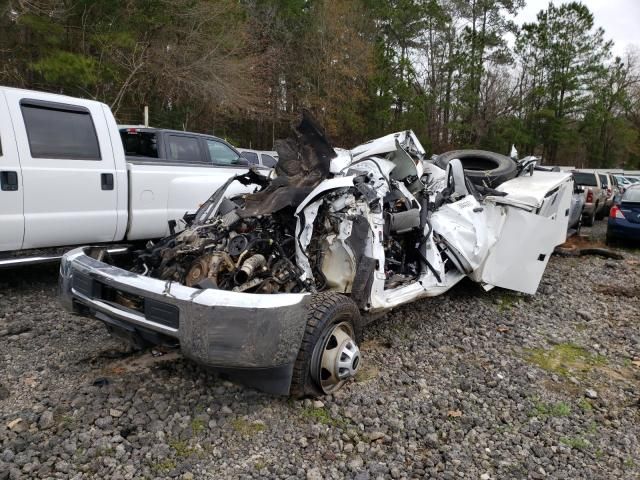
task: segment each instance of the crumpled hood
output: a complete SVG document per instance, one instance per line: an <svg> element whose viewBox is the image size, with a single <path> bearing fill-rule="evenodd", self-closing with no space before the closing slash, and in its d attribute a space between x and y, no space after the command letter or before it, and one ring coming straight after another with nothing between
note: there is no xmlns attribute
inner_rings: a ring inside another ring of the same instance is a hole
<svg viewBox="0 0 640 480"><path fill-rule="evenodd" d="M388 154L397 150L397 146L396 142L408 153L415 155L421 159L426 153L418 138L412 130L408 130L390 134L367 142L352 149L350 152L354 162L367 157Z"/></svg>
<svg viewBox="0 0 640 480"><path fill-rule="evenodd" d="M245 207L237 212L242 217L250 217L271 214L289 206L294 208L318 185L329 176L331 161L337 155L326 137L323 129L307 110L303 110L302 117L299 123L293 127L295 136L275 142L279 158L276 168L277 177L263 190L245 197Z"/></svg>

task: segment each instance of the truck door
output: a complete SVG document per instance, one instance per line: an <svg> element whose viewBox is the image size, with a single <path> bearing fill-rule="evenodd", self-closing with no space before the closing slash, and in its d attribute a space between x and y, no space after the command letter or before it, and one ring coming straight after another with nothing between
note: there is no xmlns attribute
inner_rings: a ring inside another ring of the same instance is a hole
<svg viewBox="0 0 640 480"><path fill-rule="evenodd" d="M0 251L16 250L22 247L24 231L23 200L23 185L20 164L16 148L16 144L12 129L11 121L7 111L7 107L4 95L0 90Z"/></svg>
<svg viewBox="0 0 640 480"><path fill-rule="evenodd" d="M105 242L113 241L116 234L118 212L117 211L116 165L108 128L101 104L77 99L67 99L37 92L18 91L6 91L6 100L13 123L22 170L22 177L24 192L24 235L23 248L31 248Z"/></svg>

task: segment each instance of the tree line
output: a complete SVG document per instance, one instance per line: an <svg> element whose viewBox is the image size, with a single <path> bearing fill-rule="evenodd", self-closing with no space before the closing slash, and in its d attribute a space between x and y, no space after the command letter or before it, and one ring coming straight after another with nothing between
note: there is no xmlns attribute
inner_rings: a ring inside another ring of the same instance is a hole
<svg viewBox="0 0 640 480"><path fill-rule="evenodd" d="M524 5L524 0L3 0L0 4L0 84L56 92L100 100L110 105L120 124L140 124L144 106L148 106L152 126L199 131L222 136L238 146L271 149L274 139L288 135L288 125L306 107L322 122L335 146L350 147L376 136L403 129L414 129L430 153L473 147L508 153L514 143L521 153L542 155L546 164L632 168L640 166L640 50L628 50L623 58L615 57L605 32L595 26L593 14L582 3L574 2L543 8L533 22L518 27L513 18Z"/></svg>

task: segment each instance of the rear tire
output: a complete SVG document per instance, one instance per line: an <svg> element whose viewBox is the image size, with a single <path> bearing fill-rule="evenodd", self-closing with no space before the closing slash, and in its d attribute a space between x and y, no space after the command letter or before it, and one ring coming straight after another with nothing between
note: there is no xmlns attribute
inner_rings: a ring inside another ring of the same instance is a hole
<svg viewBox="0 0 640 480"><path fill-rule="evenodd" d="M603 209L600 211L598 211L599 207L596 203L596 206L594 212L596 212L595 215L595 220L602 220L604 217L605 209Z"/></svg>
<svg viewBox="0 0 640 480"><path fill-rule="evenodd" d="M309 397L317 397L337 390L344 384L344 380L333 383L330 379L337 377L327 377L328 372L323 368L323 357L332 346L331 342L336 342L336 336L340 337L342 343L349 343L347 337L351 337L353 345L357 354L357 360L354 359L353 374L360 367L359 351L354 343L360 340L361 335L360 326L360 313L358 308L352 300L344 295L333 292L322 292L312 295L311 302L307 316L307 325L294 367L290 392L291 396L298 398Z"/></svg>
<svg viewBox="0 0 640 480"><path fill-rule="evenodd" d="M464 169L465 173L472 183L489 187L494 188L508 180L515 178L517 171L517 165L512 159L498 153L480 150L456 150L441 154L435 160L435 164L439 167L445 169L450 161L456 158L460 160Z"/></svg>
<svg viewBox="0 0 640 480"><path fill-rule="evenodd" d="M582 223L586 226L590 227L594 225L595 219L595 206L594 209L591 214L584 217L584 222Z"/></svg>
<svg viewBox="0 0 640 480"><path fill-rule="evenodd" d="M579 215L578 221L575 227L575 235L578 236L580 235L583 222L583 212L581 212L580 217Z"/></svg>

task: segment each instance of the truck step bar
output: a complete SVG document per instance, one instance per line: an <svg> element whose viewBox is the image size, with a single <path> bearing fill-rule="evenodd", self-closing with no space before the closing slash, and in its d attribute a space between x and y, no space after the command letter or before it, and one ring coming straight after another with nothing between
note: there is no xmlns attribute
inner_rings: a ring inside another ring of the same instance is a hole
<svg viewBox="0 0 640 480"><path fill-rule="evenodd" d="M0 257L0 269L39 264L52 263L58 262L61 259L65 252L75 247L71 247L43 250L39 250L36 252L22 252L19 256L7 257ZM122 254L129 250L127 246L118 245L107 249L107 252L112 255Z"/></svg>

